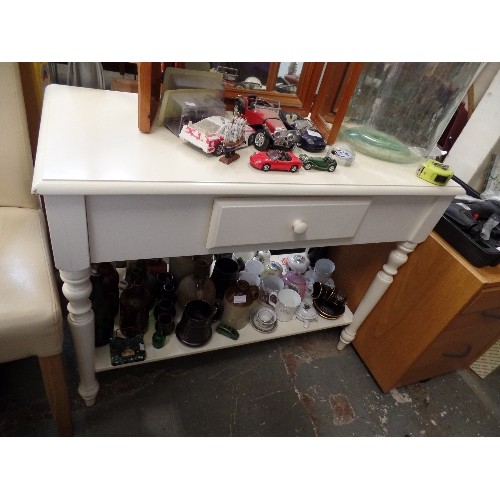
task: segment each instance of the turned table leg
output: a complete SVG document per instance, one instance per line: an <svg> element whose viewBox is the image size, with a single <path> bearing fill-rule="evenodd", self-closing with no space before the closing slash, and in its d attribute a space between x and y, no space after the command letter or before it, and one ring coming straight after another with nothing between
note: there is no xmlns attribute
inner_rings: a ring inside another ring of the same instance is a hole
<svg viewBox="0 0 500 500"><path fill-rule="evenodd" d="M342 350L350 343L354 340L358 329L369 314L393 282L393 276L397 274L398 269L408 260L408 255L416 248L417 244L410 242L399 242L395 249L391 251L387 262L377 274L362 299L353 316L353 321L342 330L337 347L338 350Z"/></svg>
<svg viewBox="0 0 500 500"><path fill-rule="evenodd" d="M92 406L95 402L99 387L95 374L95 349L94 316L89 298L92 288L90 280L90 268L75 272L59 271L64 283L62 289L64 295L69 302L68 307L68 322L73 341L80 378L78 392L84 400L87 406Z"/></svg>

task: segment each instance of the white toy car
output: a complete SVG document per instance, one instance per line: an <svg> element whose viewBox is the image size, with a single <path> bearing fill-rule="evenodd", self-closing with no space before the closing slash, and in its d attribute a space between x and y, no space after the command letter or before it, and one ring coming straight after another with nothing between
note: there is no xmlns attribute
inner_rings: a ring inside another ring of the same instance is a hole
<svg viewBox="0 0 500 500"><path fill-rule="evenodd" d="M202 149L206 153L211 153L217 156L221 155L225 152L224 141L226 129L232 125L232 119L219 116L212 116L195 123L190 122L182 127L179 137ZM255 136L255 130L247 124L243 128L242 140L237 148L248 146L253 144Z"/></svg>

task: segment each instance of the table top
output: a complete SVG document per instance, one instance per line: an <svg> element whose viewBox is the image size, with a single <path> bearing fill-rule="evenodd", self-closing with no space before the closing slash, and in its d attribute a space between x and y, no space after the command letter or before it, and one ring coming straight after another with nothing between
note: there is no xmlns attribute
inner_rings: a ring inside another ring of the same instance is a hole
<svg viewBox="0 0 500 500"><path fill-rule="evenodd" d="M400 165L379 160L358 153L352 167L338 166L335 172L301 169L296 173L272 171L263 172L250 166L248 159L254 148L249 147L238 150L241 159L227 165L211 154L207 154L176 136L166 128L154 126L150 134L141 133L138 128L138 94L58 85L48 85L45 91L32 191L42 195L176 194L311 196L393 195L454 196L463 193L463 189L453 181L442 187L425 182L416 176L417 164Z"/></svg>

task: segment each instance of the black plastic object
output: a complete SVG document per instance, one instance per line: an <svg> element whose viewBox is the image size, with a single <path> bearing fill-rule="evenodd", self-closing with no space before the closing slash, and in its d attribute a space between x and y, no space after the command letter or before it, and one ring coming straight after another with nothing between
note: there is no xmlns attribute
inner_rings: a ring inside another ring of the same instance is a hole
<svg viewBox="0 0 500 500"><path fill-rule="evenodd" d="M491 230L490 240L484 240L480 235L481 229L491 215L495 214L500 215L500 204L491 200L481 201L478 193L454 176L454 180L465 188L468 195L475 197L479 201L466 201L457 199L452 202L435 227L435 231L472 264L477 267L494 266L500 264L500 231L498 227Z"/></svg>

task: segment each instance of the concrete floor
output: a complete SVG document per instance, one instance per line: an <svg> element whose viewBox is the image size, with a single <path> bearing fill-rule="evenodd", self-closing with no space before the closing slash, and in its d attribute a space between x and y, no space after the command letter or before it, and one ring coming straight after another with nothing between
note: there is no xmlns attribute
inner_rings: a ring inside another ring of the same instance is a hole
<svg viewBox="0 0 500 500"><path fill-rule="evenodd" d="M482 379L470 370L455 372L383 394L351 345L341 352L336 349L339 329L318 332L170 360L127 367L99 373L100 391L95 406L86 407L77 392L78 379L72 344L66 332L64 357L68 375L73 412L75 436L310 436L493 436L500 436L500 369ZM42 385L37 360L33 358L0 365L0 436L55 436L56 432Z"/></svg>

